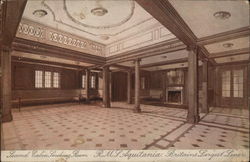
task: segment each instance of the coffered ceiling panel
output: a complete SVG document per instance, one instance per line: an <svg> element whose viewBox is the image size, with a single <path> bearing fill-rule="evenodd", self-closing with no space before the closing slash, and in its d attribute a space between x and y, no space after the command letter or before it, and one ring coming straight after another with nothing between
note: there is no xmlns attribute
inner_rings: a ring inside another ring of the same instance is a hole
<svg viewBox="0 0 250 162"><path fill-rule="evenodd" d="M92 40L105 44L109 44L116 41L128 36L133 35L142 31L148 30L152 28L152 27L163 26L133 0L28 0L23 16L25 18L42 24L48 26L64 31Z"/></svg>
<svg viewBox="0 0 250 162"><path fill-rule="evenodd" d="M184 20L198 38L200 38L220 33L224 32L229 31L243 27L249 26L249 4L247 0L169 0L170 2Z"/></svg>
<svg viewBox="0 0 250 162"><path fill-rule="evenodd" d="M229 56L227 57L217 58L214 60L218 63L227 63L234 62L243 61L247 61L249 58L250 54L245 54L241 55Z"/></svg>
<svg viewBox="0 0 250 162"><path fill-rule="evenodd" d="M207 45L205 47L208 51L210 53L217 53L227 51L239 49L245 48L249 48L249 41L250 37L244 37L235 39L231 40L225 41L220 42Z"/></svg>

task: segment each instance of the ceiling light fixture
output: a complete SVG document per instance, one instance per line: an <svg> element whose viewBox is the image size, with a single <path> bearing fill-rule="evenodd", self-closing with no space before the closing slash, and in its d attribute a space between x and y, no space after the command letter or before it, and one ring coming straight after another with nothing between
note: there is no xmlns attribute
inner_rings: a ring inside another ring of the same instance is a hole
<svg viewBox="0 0 250 162"><path fill-rule="evenodd" d="M215 12L213 16L218 19L224 20L230 18L231 16L231 14L229 12L225 11L217 11L219 12Z"/></svg>
<svg viewBox="0 0 250 162"><path fill-rule="evenodd" d="M40 18L45 16L49 13L46 12L48 11L42 10L38 9L40 10L35 10L33 13L33 15Z"/></svg>
<svg viewBox="0 0 250 162"><path fill-rule="evenodd" d="M230 48L235 44L231 43L225 43L224 42L223 47L228 48Z"/></svg>
<svg viewBox="0 0 250 162"><path fill-rule="evenodd" d="M96 3L96 7L91 10L91 13L96 16L103 16L108 13L108 10L106 8L102 7L99 0L97 0Z"/></svg>

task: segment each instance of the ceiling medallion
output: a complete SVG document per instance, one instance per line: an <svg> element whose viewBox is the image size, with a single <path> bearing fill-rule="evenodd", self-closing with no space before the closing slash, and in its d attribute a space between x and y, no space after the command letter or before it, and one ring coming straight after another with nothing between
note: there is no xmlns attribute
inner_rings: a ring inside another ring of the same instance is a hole
<svg viewBox="0 0 250 162"><path fill-rule="evenodd" d="M219 11L215 13L214 12L214 17L218 19L224 20L230 18L231 16L231 14L229 12L225 11Z"/></svg>
<svg viewBox="0 0 250 162"><path fill-rule="evenodd" d="M45 16L49 13L46 12L48 11L42 10L38 9L40 10L35 10L33 13L33 15L40 18Z"/></svg>
<svg viewBox="0 0 250 162"><path fill-rule="evenodd" d="M91 12L93 15L98 16L103 16L108 13L108 10L102 7L98 7L93 9L92 8Z"/></svg>
<svg viewBox="0 0 250 162"><path fill-rule="evenodd" d="M224 42L223 47L228 48L230 48L235 44L231 43L225 43Z"/></svg>

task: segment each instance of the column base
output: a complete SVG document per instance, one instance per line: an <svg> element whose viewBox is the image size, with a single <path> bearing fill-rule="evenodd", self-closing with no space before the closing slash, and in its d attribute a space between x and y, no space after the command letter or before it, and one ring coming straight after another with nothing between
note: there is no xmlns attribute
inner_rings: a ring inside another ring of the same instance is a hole
<svg viewBox="0 0 250 162"><path fill-rule="evenodd" d="M207 110L204 109L201 109L201 113L205 113L205 114L209 113L209 110L205 109Z"/></svg>
<svg viewBox="0 0 250 162"><path fill-rule="evenodd" d="M105 108L111 108L111 105L109 105L103 104L102 107Z"/></svg>
<svg viewBox="0 0 250 162"><path fill-rule="evenodd" d="M195 124L199 122L200 120L200 116L198 115L194 116L188 116L187 118L187 122L193 124Z"/></svg>
<svg viewBox="0 0 250 162"><path fill-rule="evenodd" d="M141 113L141 109L140 108L136 108L132 111L135 113Z"/></svg>
<svg viewBox="0 0 250 162"><path fill-rule="evenodd" d="M8 114L2 115L1 118L1 122L9 122L13 120L12 114L10 113Z"/></svg>

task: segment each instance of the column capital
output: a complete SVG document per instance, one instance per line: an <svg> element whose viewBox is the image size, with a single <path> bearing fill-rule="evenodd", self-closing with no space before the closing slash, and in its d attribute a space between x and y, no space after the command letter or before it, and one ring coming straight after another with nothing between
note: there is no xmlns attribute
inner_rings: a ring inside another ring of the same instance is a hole
<svg viewBox="0 0 250 162"><path fill-rule="evenodd" d="M142 61L141 60L141 58L138 58L134 60L134 63Z"/></svg>
<svg viewBox="0 0 250 162"><path fill-rule="evenodd" d="M189 51L195 51L193 52L198 51L199 47L196 45L189 45L189 47L188 45L186 49Z"/></svg>

